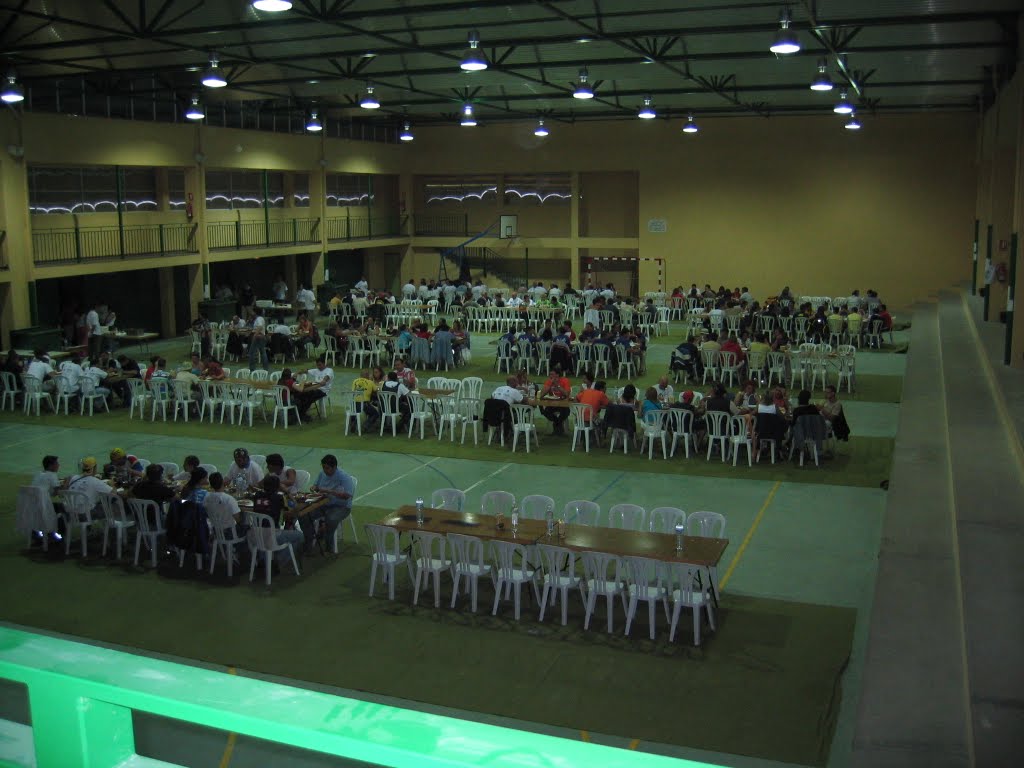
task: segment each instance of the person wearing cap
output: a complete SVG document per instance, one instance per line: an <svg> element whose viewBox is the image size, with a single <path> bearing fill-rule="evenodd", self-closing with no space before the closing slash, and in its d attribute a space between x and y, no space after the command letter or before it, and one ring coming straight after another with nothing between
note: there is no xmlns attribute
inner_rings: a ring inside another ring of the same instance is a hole
<svg viewBox="0 0 1024 768"><path fill-rule="evenodd" d="M68 490L81 492L86 495L89 508L94 510L94 515L103 513L96 507L101 494L115 494L114 488L103 480L96 476L97 466L97 460L92 456L82 459L80 466L80 473L72 476L67 485Z"/></svg>
<svg viewBox="0 0 1024 768"><path fill-rule="evenodd" d="M131 477L139 478L144 476L144 467L135 455L128 455L123 448L113 448L110 453L110 462L103 467L103 477L125 479Z"/></svg>
<svg viewBox="0 0 1024 768"><path fill-rule="evenodd" d="M332 541L338 526L351 514L356 485L354 478L339 468L337 458L332 454L326 454L321 461L321 470L311 491L325 494L328 500L326 504L310 512L303 521L302 527L305 538L307 552L311 551L315 533L320 524L320 519L325 521L324 543Z"/></svg>
<svg viewBox="0 0 1024 768"><path fill-rule="evenodd" d="M225 476L225 483L229 486L233 485L242 490L261 482L263 478L263 472L259 465L251 460L247 449L239 447L233 453L234 462Z"/></svg>

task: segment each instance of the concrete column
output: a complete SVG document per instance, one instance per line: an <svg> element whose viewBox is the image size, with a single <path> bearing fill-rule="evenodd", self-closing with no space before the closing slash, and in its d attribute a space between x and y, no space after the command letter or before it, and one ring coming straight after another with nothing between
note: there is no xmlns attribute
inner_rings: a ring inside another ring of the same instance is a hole
<svg viewBox="0 0 1024 768"><path fill-rule="evenodd" d="M163 337L168 338L178 334L175 321L175 289L173 277L173 268L169 267L158 268L158 276L160 311L160 331Z"/></svg>
<svg viewBox="0 0 1024 768"><path fill-rule="evenodd" d="M2 338L0 342L4 348L10 347L10 330L31 326L30 282L35 279L32 246L32 238L27 179L27 158L14 156L23 145L20 117L9 109L0 114L0 147L16 147L14 155L7 149L0 150L0 229L6 233L0 248L7 261L8 268L5 276L9 278L9 286L6 291L0 292Z"/></svg>
<svg viewBox="0 0 1024 768"><path fill-rule="evenodd" d="M570 223L569 227L571 240L569 249L570 267L570 281L575 288L583 285L580 273L579 223L580 219L580 172L571 172Z"/></svg>

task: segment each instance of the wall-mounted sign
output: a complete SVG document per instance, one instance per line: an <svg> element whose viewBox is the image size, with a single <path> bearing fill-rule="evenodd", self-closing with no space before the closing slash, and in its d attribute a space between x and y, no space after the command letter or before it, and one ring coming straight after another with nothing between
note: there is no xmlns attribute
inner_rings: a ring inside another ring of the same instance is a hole
<svg viewBox="0 0 1024 768"><path fill-rule="evenodd" d="M667 233L667 220L659 218L649 219L647 223L647 230L651 233Z"/></svg>

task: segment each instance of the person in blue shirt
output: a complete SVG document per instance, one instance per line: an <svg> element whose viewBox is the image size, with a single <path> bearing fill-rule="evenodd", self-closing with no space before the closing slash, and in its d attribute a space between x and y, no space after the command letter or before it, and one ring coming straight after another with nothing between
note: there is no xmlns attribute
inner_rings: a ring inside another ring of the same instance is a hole
<svg viewBox="0 0 1024 768"><path fill-rule="evenodd" d="M321 470L311 490L316 493L323 493L327 498L327 503L309 513L302 522L302 527L305 538L306 551L311 552L315 534L323 519L324 530L322 541L331 542L338 527L351 513L353 497L355 492L355 478L339 469L337 458L332 454L326 454L321 461Z"/></svg>

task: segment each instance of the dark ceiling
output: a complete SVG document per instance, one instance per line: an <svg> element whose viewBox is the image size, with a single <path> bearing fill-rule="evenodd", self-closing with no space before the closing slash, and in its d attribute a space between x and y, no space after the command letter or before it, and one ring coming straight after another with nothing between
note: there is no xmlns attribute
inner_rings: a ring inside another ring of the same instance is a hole
<svg viewBox="0 0 1024 768"><path fill-rule="evenodd" d="M394 124L405 113L415 124L455 121L463 101L472 101L481 121L530 120L542 114L549 122L633 118L648 94L659 117L744 114L774 115L830 112L840 90L820 94L808 88L822 58L837 85L845 84L860 113L978 110L1012 73L1017 59L1019 0L878 0L795 2L620 0L299 0L283 14L258 11L246 0L0 0L0 68L13 68L28 90L27 109L119 113L130 98L132 111L163 120L178 115L192 92L200 92L210 109L262 110L263 114L299 114L315 105L331 119L358 117ZM785 7L804 50L788 57L768 52ZM485 72L459 70L470 30L477 30L490 66ZM231 84L215 91L197 84L212 52L217 54ZM584 103L570 96L582 66L586 66L597 97ZM357 107L369 80L383 107L372 112Z"/></svg>

